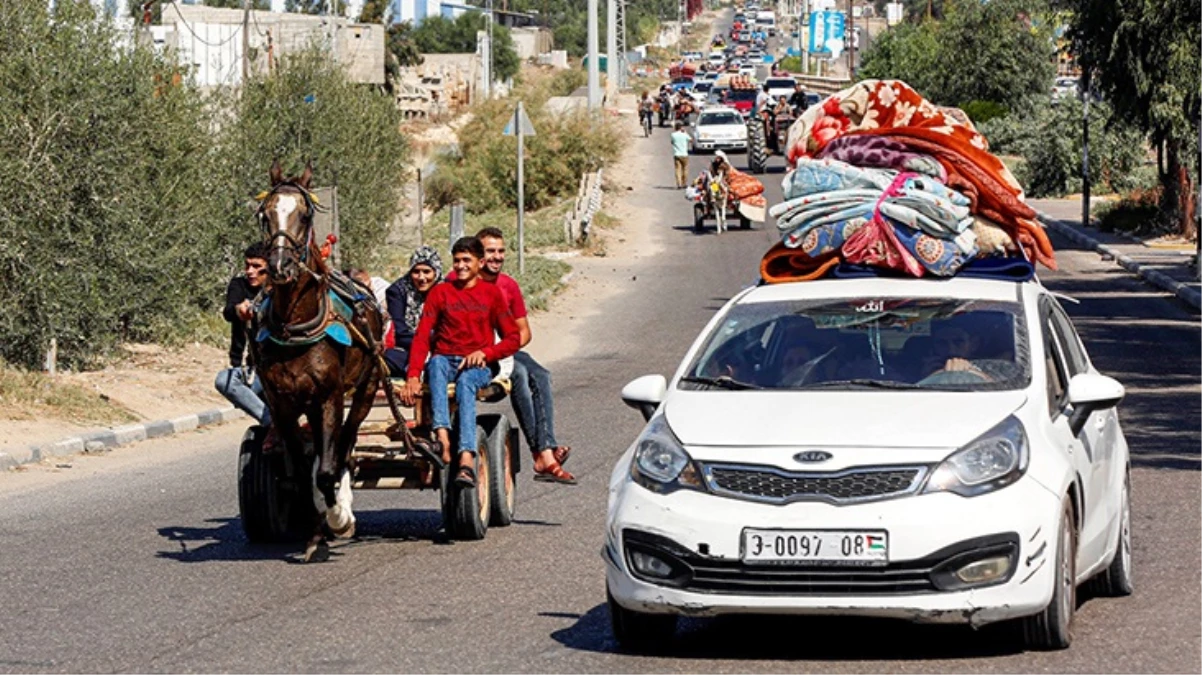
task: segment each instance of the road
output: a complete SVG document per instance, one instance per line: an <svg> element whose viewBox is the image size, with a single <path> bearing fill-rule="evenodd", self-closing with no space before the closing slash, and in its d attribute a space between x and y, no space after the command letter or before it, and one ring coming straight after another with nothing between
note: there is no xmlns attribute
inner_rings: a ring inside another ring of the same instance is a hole
<svg viewBox="0 0 1202 675"><path fill-rule="evenodd" d="M633 152L654 156L665 170L627 194L632 203L658 216L627 227L644 228L661 255L618 261L607 274L624 281L624 291L604 300L579 328L588 339L555 366L558 435L577 449L569 466L582 480L575 488L532 483L528 471L520 476L518 522L475 543L446 542L439 534L436 495L362 491L355 496L360 538L336 546L331 563L306 566L290 562L294 547L249 547L240 530L234 481L239 425L147 442L100 457L75 459L70 471L0 474L0 672L1057 672L1200 672L1199 545L1200 343L1197 315L1094 255L1056 240L1061 271L1041 275L1046 285L1081 301L1067 305L1098 368L1124 382L1129 393L1120 410L1133 455L1135 595L1126 599L1086 599L1079 610L1074 647L1061 653L1023 653L993 631L860 620L736 618L686 621L667 656L637 657L618 653L608 627L601 548L608 475L616 459L641 428L641 418L617 399L621 386L642 373L671 373L696 333L723 302L755 279L757 260L776 235L770 228L694 235L688 206L671 187L670 158L662 131L645 140L630 120ZM778 175L767 176L769 202L780 200Z"/></svg>

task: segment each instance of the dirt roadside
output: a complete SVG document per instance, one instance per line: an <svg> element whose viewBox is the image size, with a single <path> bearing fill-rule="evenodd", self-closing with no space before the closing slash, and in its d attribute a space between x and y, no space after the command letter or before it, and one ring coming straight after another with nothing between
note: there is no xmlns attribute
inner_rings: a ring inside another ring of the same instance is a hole
<svg viewBox="0 0 1202 675"><path fill-rule="evenodd" d="M196 344L179 349L169 349L154 345L126 345L126 357L102 370L84 373L62 373L55 377L62 383L107 399L129 413L128 418L110 426L78 423L64 417L0 406L0 452L49 443L77 434L143 421L163 420L229 405L213 388L214 375L228 363L225 349ZM584 338L579 332L585 321L604 300L620 292L629 279L628 268L631 263L658 253L649 231L655 215L625 197L633 186L653 181L652 157L640 147L634 96L624 94L615 113L632 137L619 164L620 168L607 175L603 211L619 224L607 229L594 229L591 235L604 239L603 256L578 256L568 259L574 270L568 286L553 298L548 309L530 316L534 338L527 350L547 367L575 353ZM64 458L50 458L39 467L52 470ZM28 470L40 465L26 465L20 469Z"/></svg>

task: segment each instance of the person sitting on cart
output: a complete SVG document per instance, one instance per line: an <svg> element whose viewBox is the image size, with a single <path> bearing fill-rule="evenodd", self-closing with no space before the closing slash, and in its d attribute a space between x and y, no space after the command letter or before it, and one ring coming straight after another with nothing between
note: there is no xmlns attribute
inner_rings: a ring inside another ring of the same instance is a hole
<svg viewBox="0 0 1202 675"><path fill-rule="evenodd" d="M384 358L393 377L405 377L413 340L429 291L437 284L443 281L442 262L437 250L430 246L421 246L410 255L408 272L388 287L385 293L385 305L388 315L392 319L393 345L385 350Z"/></svg>
<svg viewBox="0 0 1202 675"><path fill-rule="evenodd" d="M215 381L215 388L236 407L265 427L271 427L270 411L263 397L261 384L258 378L250 379L250 368L244 366L247 341L247 327L255 312L254 300L263 288L267 278L267 260L268 250L263 243L255 243L244 251L244 269L242 273L233 277L228 284L223 316L231 326L229 357L230 367L219 372Z"/></svg>
<svg viewBox="0 0 1202 675"><path fill-rule="evenodd" d="M520 349L514 356L514 366L510 378L512 385L510 400L533 456L535 480L573 485L577 482L574 476L560 466L570 457L570 446L560 446L555 436L554 411L551 374L526 351ZM481 271L482 280L496 285L501 292L512 315L519 328L521 348L525 348L532 338L527 311L521 289L516 280L502 271L506 256L504 233L496 227L485 227L475 234L484 246L485 256Z"/></svg>
<svg viewBox="0 0 1202 675"><path fill-rule="evenodd" d="M404 405L413 406L420 392L423 367L426 372L433 419L432 426L441 447L443 460L449 465L451 461L450 412L448 397L448 384L455 381L458 410L457 431L460 468L454 479L457 484L467 487L476 486L476 393L491 381L493 374L489 366L517 352L520 345L519 329L496 284L482 283L480 272L484 254L483 244L475 237L464 237L456 241L451 251L456 280L436 285L429 291L413 341L408 366L408 379L401 396ZM502 337L498 343L494 338L497 333Z"/></svg>
<svg viewBox="0 0 1202 675"><path fill-rule="evenodd" d="M791 116L792 112L792 107L790 106L788 98L784 95L779 95L777 103L773 112L774 122L776 118L784 117L787 118Z"/></svg>

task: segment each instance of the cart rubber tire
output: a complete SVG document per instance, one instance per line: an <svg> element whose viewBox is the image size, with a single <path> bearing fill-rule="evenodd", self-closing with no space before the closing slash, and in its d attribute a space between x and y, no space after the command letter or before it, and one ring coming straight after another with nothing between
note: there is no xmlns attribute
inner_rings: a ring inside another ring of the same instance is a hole
<svg viewBox="0 0 1202 675"><path fill-rule="evenodd" d="M695 204L693 208L694 218L694 230L699 232L704 229L705 209L701 204Z"/></svg>
<svg viewBox="0 0 1202 675"><path fill-rule="evenodd" d="M748 121L748 167L750 172L754 174L762 174L766 171L768 158L767 157L764 123L757 118L753 118Z"/></svg>
<svg viewBox="0 0 1202 675"><path fill-rule="evenodd" d="M458 471L458 452L452 453L457 457L448 476L447 486L450 517L446 522L448 534L456 539L467 540L479 540L485 537L490 517L490 463L487 450L487 437L482 427L477 425L476 431L477 465L475 488L466 488L455 483L454 478Z"/></svg>
<svg viewBox="0 0 1202 675"><path fill-rule="evenodd" d="M1089 585L1089 590L1097 595L1105 597L1124 597L1132 594L1134 590L1132 575L1132 556L1130 494L1130 473L1128 468L1124 479L1117 546L1114 558L1108 567L1092 579Z"/></svg>
<svg viewBox="0 0 1202 675"><path fill-rule="evenodd" d="M480 416L480 424L486 431L486 442L490 474L490 512L489 525L493 527L506 527L512 523L516 507L516 480L515 453L518 449L511 446L514 436L511 432L511 424L505 415L488 414Z"/></svg>
<svg viewBox="0 0 1202 675"><path fill-rule="evenodd" d="M628 653L643 654L653 654L663 652L669 645L675 634L678 617L672 614L650 614L627 609L618 604L611 594L607 584L607 600L611 621L612 632L620 648Z"/></svg>
<svg viewBox="0 0 1202 675"><path fill-rule="evenodd" d="M1076 590L1075 573L1077 549L1077 529L1075 525L1071 500L1066 495L1062 508L1056 546L1054 591L1048 606L1038 614L1020 619L1024 646L1029 649L1044 651L1059 650L1069 647L1072 640L1072 626L1076 603Z"/></svg>
<svg viewBox="0 0 1202 675"><path fill-rule="evenodd" d="M741 229L746 230L751 229L751 222L749 218L740 212L739 215L739 225Z"/></svg>
<svg viewBox="0 0 1202 675"><path fill-rule="evenodd" d="M313 527L316 516L311 496L288 484L294 473L288 470L290 459L283 453L266 455L262 451L262 444L267 432L266 427L256 425L247 429L240 447L238 473L238 492L240 519L247 538L251 543L278 543L302 541L306 536L305 529Z"/></svg>

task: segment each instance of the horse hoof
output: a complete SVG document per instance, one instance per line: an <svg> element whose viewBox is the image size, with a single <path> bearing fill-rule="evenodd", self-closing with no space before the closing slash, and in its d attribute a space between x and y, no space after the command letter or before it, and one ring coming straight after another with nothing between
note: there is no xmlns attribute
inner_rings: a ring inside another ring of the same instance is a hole
<svg viewBox="0 0 1202 675"><path fill-rule="evenodd" d="M355 519L350 509L343 508L339 505L336 505L327 512L326 521L327 525L332 533L336 536L341 537L348 537L352 535L355 527Z"/></svg>
<svg viewBox="0 0 1202 675"><path fill-rule="evenodd" d="M330 551L329 546L324 540L315 544L310 544L306 550L302 561L306 563L317 562L327 562L330 557Z"/></svg>

